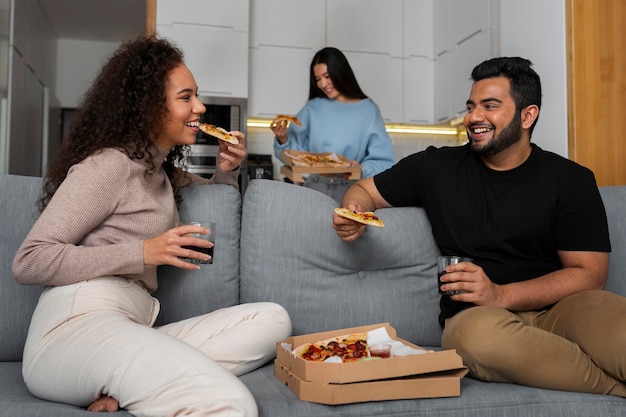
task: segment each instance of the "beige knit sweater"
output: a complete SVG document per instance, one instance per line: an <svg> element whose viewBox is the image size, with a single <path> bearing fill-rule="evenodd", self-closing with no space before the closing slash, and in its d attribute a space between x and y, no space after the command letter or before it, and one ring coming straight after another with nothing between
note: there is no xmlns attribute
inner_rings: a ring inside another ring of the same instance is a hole
<svg viewBox="0 0 626 417"><path fill-rule="evenodd" d="M143 265L143 241L157 236L175 225L178 220L178 214L170 182L161 166L168 152L162 149L155 161L158 171L150 176L145 175L146 162L129 159L125 153L109 148L95 154L72 167L47 207L42 213L17 252L13 264L13 273L17 281L22 284L53 286L65 285L106 275L116 275L140 281L151 292L157 288L156 266ZM224 183L237 187L237 171L225 173L218 169L211 180L191 174L182 186L200 184Z"/></svg>

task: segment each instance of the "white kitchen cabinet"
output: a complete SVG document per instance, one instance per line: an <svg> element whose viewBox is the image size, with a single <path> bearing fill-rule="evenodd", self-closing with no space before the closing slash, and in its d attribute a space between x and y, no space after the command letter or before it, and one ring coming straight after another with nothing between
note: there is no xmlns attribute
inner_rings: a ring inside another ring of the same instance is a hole
<svg viewBox="0 0 626 417"><path fill-rule="evenodd" d="M434 6L432 0L403 0L403 48L404 52L403 85L403 117L400 121L407 123L434 123L434 85L433 81L434 71Z"/></svg>
<svg viewBox="0 0 626 417"><path fill-rule="evenodd" d="M492 0L436 0L434 4L434 41L435 63L434 81L435 101L435 122L440 122L458 117L465 111L465 105L472 83L470 79L471 71L475 66L492 55L491 4Z"/></svg>
<svg viewBox="0 0 626 417"><path fill-rule="evenodd" d="M380 108L382 115L386 122L401 122L403 118L403 59L377 54L344 51L346 56L352 67L356 77L362 89Z"/></svg>
<svg viewBox="0 0 626 417"><path fill-rule="evenodd" d="M250 5L250 46L253 48L261 46L275 46L301 48L307 48L316 51L326 46L326 11L324 2L305 0L253 0Z"/></svg>
<svg viewBox="0 0 626 417"><path fill-rule="evenodd" d="M249 53L250 65L248 110L251 117L273 118L277 114L294 114L301 109L308 99L310 62L314 54L326 45L326 10L324 1L296 0L253 0L250 6L250 49Z"/></svg>
<svg viewBox="0 0 626 417"><path fill-rule="evenodd" d="M10 138L8 150L8 174L35 176L42 176L44 99L44 88L30 67L17 53L13 50L12 63L12 77L9 96L11 102L10 113Z"/></svg>
<svg viewBox="0 0 626 417"><path fill-rule="evenodd" d="M8 62L11 66L7 83L7 115L8 127L5 143L0 143L4 148L0 153L6 160L7 164L0 164L3 173L33 176L41 176L44 157L44 142L47 138L44 134L44 122L48 110L45 99L54 83L56 71L56 59L57 43L51 28L37 0L22 0L13 2L13 21L10 26L11 34L7 50L10 56Z"/></svg>
<svg viewBox="0 0 626 417"><path fill-rule="evenodd" d="M36 75L45 85L50 86L54 85L56 70L55 66L57 49L55 36L37 0L22 0L15 2L14 15L12 46L18 50L25 64L31 67L33 71Z"/></svg>
<svg viewBox="0 0 626 417"><path fill-rule="evenodd" d="M310 60L315 52L325 46L335 46L345 53L364 92L376 102L386 122L429 123L434 120L433 100L434 96L433 75L434 71L433 24L434 8L432 0L328 0L324 2L304 0L255 0L251 2L250 35L250 59L249 116L272 117L278 113L293 113L300 109L308 96L309 70Z"/></svg>
<svg viewBox="0 0 626 417"><path fill-rule="evenodd" d="M490 57L491 0L328 0L324 1L294 0L254 0L251 5L250 32L250 81L249 112L250 116L271 117L277 113L294 112L301 108L307 96L310 58L323 46L335 46L345 53L363 90L376 102L386 122L435 123L452 118L465 108L468 72L483 56Z"/></svg>
<svg viewBox="0 0 626 417"><path fill-rule="evenodd" d="M491 58L491 41L492 33L490 29L479 33L466 40L454 50L440 55L435 64L435 72L434 76L435 82L435 117L437 122L454 118L465 112L466 104L472 84L471 72L474 67L485 60Z"/></svg>
<svg viewBox="0 0 626 417"><path fill-rule="evenodd" d="M158 0L157 5L157 33L161 36L171 39L182 49L185 55L185 62L194 75L199 88L199 93L204 95L248 98L248 66L249 42L248 19L249 0Z"/></svg>
<svg viewBox="0 0 626 417"><path fill-rule="evenodd" d="M451 53L451 75L450 84L451 88L450 97L450 116L455 117L466 111L466 102L469 96L473 82L471 79L471 72L475 66L488 59L491 58L491 38L492 34L491 30L483 31L468 39L458 48Z"/></svg>
<svg viewBox="0 0 626 417"><path fill-rule="evenodd" d="M171 26L178 23L195 24L205 26L212 26L224 28L230 28L236 31L249 32L249 0L157 0L157 7L156 20L157 25L162 25Z"/></svg>
<svg viewBox="0 0 626 417"><path fill-rule="evenodd" d="M435 55L454 50L460 43L481 31L488 30L491 26L491 0L436 0L434 3L434 49Z"/></svg>
<svg viewBox="0 0 626 417"><path fill-rule="evenodd" d="M451 109L452 73L451 54L445 53L439 56L438 56L434 64L434 72L433 77L434 83L434 101L435 123L439 123L450 118L452 113Z"/></svg>
<svg viewBox="0 0 626 417"><path fill-rule="evenodd" d="M214 96L241 97L246 98L248 94L248 34L243 32L236 32L229 29L206 26L179 24L171 26L157 26L157 32L162 36L172 39L183 51L185 55L185 63L194 75L200 94Z"/></svg>
<svg viewBox="0 0 626 417"><path fill-rule="evenodd" d="M335 1L331 0L326 2L326 17L327 45L336 47L344 51L365 52L380 54L387 54L393 57L403 57L403 0L349 0Z"/></svg>
<svg viewBox="0 0 626 417"><path fill-rule="evenodd" d="M302 49L262 46L257 48L250 48L251 80L250 84L249 115L253 117L273 117L277 114L286 113L292 114L300 110L308 99L310 62L315 51ZM382 55L354 52L344 52L363 91L378 105L385 120L389 122L403 122L403 71L404 59Z"/></svg>
<svg viewBox="0 0 626 417"><path fill-rule="evenodd" d="M434 59L434 25L433 21L434 15L434 9L433 0L403 0L403 55L405 58L416 57L426 57L430 59Z"/></svg>
<svg viewBox="0 0 626 417"><path fill-rule="evenodd" d="M439 56L447 51L450 43L449 39L451 38L450 31L450 21L452 20L447 17L448 9L448 5L452 0L433 0L433 44L435 57Z"/></svg>
<svg viewBox="0 0 626 417"><path fill-rule="evenodd" d="M434 61L421 57L412 57L404 60L403 101L403 107L404 111L402 121L405 123L428 124L434 123L434 87L433 83L434 71Z"/></svg>
<svg viewBox="0 0 626 417"><path fill-rule="evenodd" d="M450 21L449 28L451 47L458 45L479 32L491 28L491 0L464 0L462 1L448 1L448 18Z"/></svg>
<svg viewBox="0 0 626 417"><path fill-rule="evenodd" d="M255 48L250 48L250 66L251 70L250 93L248 103L248 114L252 117L272 118L279 114L295 114L307 102L309 90L309 70L310 62L315 51L307 49L289 48L270 46L260 46Z"/></svg>

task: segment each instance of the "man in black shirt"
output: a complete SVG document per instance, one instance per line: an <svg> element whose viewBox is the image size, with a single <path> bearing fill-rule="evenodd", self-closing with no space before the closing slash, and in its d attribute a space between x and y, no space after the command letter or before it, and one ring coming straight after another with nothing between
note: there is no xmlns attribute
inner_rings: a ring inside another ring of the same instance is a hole
<svg viewBox="0 0 626 417"><path fill-rule="evenodd" d="M604 291L610 246L606 216L593 173L584 167L532 144L531 137L541 107L541 86L539 77L525 58L493 58L480 64L472 72L473 83L464 121L470 143L457 147L429 148L403 159L387 171L359 182L349 189L343 199L343 207L358 211L370 211L382 207L416 206L424 208L432 226L433 234L442 254L471 257L474 261L448 267L441 290L458 292L441 297L440 322L444 328L441 345L446 349L456 349L474 377L488 381L510 382L545 388L626 396L626 298ZM344 241L356 240L364 231L365 226L335 215L332 226Z"/></svg>

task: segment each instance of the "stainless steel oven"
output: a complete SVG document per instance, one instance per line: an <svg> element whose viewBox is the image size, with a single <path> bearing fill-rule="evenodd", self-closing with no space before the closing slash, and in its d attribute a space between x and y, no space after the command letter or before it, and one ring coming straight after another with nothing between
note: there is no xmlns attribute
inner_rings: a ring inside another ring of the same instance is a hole
<svg viewBox="0 0 626 417"><path fill-rule="evenodd" d="M199 96L199 98L206 108L206 112L200 116L200 122L206 123L221 127L229 131L237 130L246 134L247 108L247 99L243 98L220 97L206 96ZM187 161L186 169L190 172L209 178L215 173L217 157L219 149L218 139L199 131L196 139L196 143L191 146L191 153ZM248 173L247 160L244 160L240 169L239 184L242 195L247 187L248 177Z"/></svg>

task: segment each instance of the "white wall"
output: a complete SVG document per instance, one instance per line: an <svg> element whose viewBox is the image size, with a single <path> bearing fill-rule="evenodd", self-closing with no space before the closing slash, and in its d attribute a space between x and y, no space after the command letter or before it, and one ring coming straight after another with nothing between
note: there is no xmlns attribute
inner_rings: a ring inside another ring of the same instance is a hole
<svg viewBox="0 0 626 417"><path fill-rule="evenodd" d="M86 41L65 39L58 39L57 71L56 86L57 98L61 107L73 108L77 106L82 96L90 86L102 65L119 45L119 43Z"/></svg>
<svg viewBox="0 0 626 417"><path fill-rule="evenodd" d="M566 51L566 31L565 0L500 0L500 56L519 56L532 60L534 68L541 78L543 94L540 117L533 134L532 141L544 149L568 157L567 84Z"/></svg>

